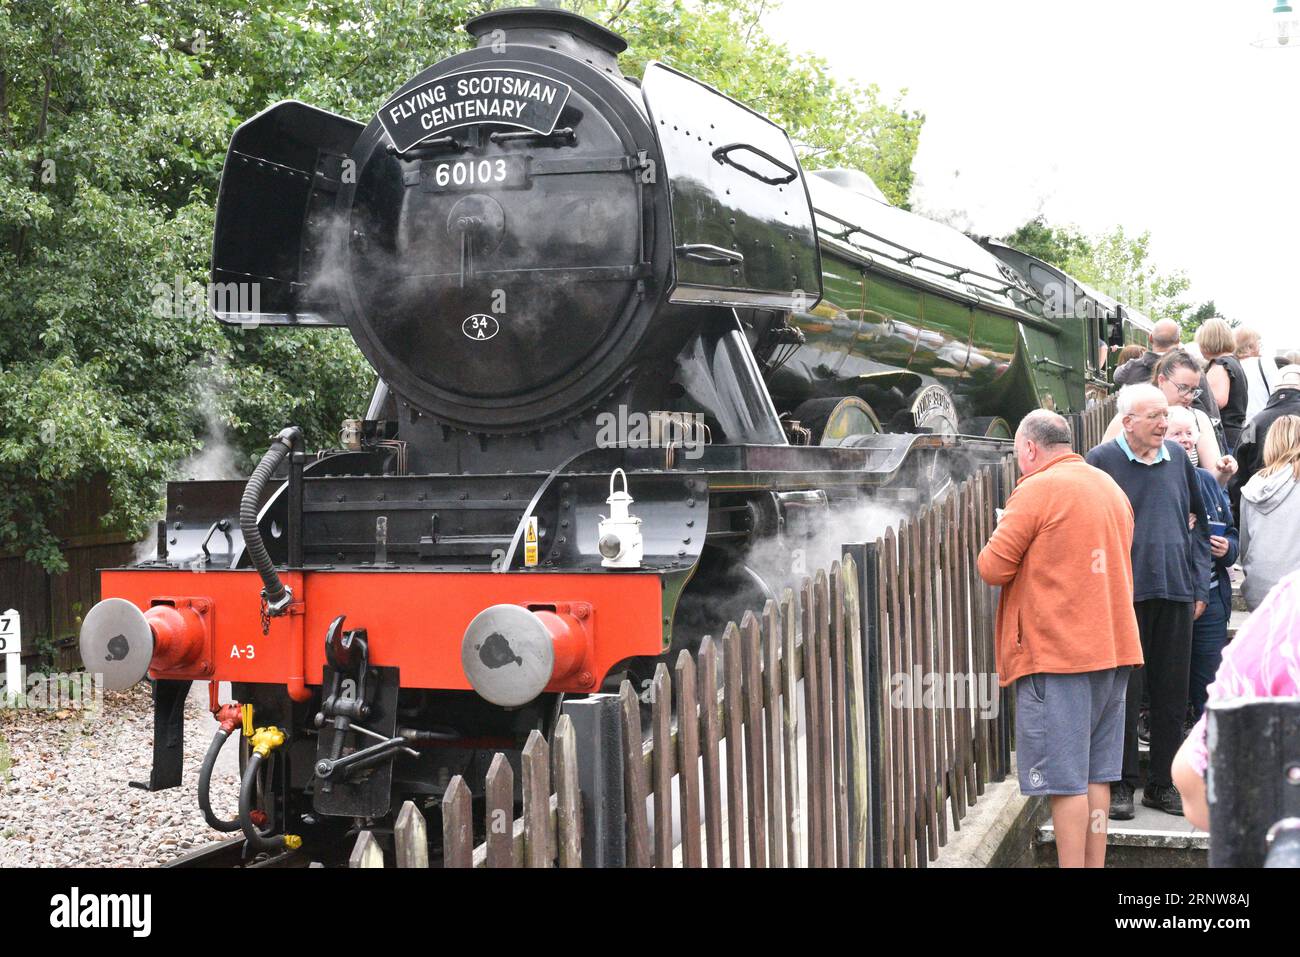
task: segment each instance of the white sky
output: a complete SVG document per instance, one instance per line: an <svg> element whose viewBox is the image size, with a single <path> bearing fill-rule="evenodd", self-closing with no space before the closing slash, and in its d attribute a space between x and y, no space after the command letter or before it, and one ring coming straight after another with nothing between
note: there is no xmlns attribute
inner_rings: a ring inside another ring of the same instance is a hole
<svg viewBox="0 0 1300 957"><path fill-rule="evenodd" d="M1197 302L1212 298L1222 313L1260 328L1266 348L1300 348L1300 310L1292 286L1300 259L1300 49L1258 49L1249 43L1261 29L1270 29L1270 0L789 0L764 18L765 28L797 50L819 54L844 78L877 83L888 96L906 88L905 105L927 114L914 167L913 207L958 215L953 224L998 236L1041 212L1050 224L1074 223L1091 234L1122 224L1132 235L1150 229L1154 257L1162 270L1185 269Z"/></svg>

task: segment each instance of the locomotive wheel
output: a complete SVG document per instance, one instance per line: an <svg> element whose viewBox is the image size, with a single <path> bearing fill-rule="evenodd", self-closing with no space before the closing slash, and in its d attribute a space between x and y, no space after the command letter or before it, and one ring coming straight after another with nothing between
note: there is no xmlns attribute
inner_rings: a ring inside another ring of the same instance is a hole
<svg viewBox="0 0 1300 957"><path fill-rule="evenodd" d="M812 399L804 402L795 409L791 417L813 432L813 444L825 446L840 446L859 436L878 434L883 431L880 420L870 405L857 396Z"/></svg>
<svg viewBox="0 0 1300 957"><path fill-rule="evenodd" d="M1012 429L1004 418L995 416L984 416L963 420L960 426L960 434L973 436L1010 439L1015 437Z"/></svg>

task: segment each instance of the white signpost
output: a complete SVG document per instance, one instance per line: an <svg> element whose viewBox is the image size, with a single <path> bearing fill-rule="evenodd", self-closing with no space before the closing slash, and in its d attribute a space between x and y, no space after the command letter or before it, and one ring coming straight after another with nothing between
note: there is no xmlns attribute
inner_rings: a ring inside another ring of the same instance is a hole
<svg viewBox="0 0 1300 957"><path fill-rule="evenodd" d="M10 609L0 614L0 654L4 654L5 662L6 686L5 704L12 704L23 689L21 670L21 622L19 613L14 609Z"/></svg>

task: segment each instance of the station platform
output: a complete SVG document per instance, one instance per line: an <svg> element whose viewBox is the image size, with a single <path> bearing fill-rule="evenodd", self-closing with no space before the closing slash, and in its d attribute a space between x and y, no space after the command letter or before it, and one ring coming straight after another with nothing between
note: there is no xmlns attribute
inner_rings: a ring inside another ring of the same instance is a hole
<svg viewBox="0 0 1300 957"><path fill-rule="evenodd" d="M1208 864L1209 834L1195 828L1185 818L1142 806L1140 788L1135 796L1135 814L1132 820L1124 821L1108 820L1107 867L1204 867ZM1034 861L1039 866L1056 866L1055 834L1049 817L1038 827L1035 838ZM1228 628L1228 636L1230 643L1249 616L1239 589L1240 573L1233 568L1233 609ZM1143 776L1145 777L1148 747L1140 743Z"/></svg>

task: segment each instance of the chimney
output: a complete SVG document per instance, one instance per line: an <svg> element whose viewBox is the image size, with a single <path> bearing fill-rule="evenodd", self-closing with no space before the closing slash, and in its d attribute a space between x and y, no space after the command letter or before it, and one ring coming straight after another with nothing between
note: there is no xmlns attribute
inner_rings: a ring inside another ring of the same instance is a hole
<svg viewBox="0 0 1300 957"><path fill-rule="evenodd" d="M593 21L567 10L539 7L502 9L483 14L468 21L464 28L478 40L478 47L490 47L497 43L523 44L551 49L589 63L597 68L621 76L616 56L627 48L627 43L622 37Z"/></svg>

